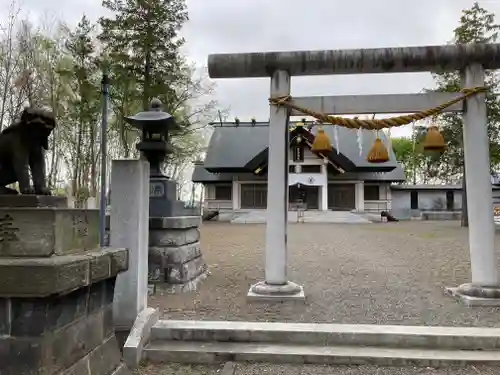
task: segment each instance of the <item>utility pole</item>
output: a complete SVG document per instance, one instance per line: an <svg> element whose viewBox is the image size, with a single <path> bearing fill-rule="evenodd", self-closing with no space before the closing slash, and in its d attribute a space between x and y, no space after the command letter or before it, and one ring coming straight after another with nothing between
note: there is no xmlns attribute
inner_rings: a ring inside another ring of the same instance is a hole
<svg viewBox="0 0 500 375"><path fill-rule="evenodd" d="M109 86L109 78L107 68L104 66L101 85L102 91L102 113L101 136L101 162L100 205L99 232L100 245L101 247L105 246L106 212L106 204L107 202L106 195L107 153L107 139L108 117L108 108Z"/></svg>

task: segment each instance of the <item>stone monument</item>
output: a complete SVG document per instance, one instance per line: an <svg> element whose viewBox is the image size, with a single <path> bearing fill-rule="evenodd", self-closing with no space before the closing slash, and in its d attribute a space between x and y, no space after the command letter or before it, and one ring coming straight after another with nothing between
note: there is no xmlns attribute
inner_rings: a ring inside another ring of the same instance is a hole
<svg viewBox="0 0 500 375"><path fill-rule="evenodd" d="M189 216L184 207L184 202L177 200L177 183L162 173L162 167L164 160L173 152L173 148L169 141L169 132L179 130L174 118L162 110L162 103L157 99L153 99L149 111L141 112L134 116L126 117L125 121L142 132L142 140L138 143L137 148L150 164L149 259L149 283L154 291L158 289L169 292L176 292L189 291L195 289L199 281L205 278L207 273L207 267L201 254L199 228L202 218L198 216Z"/></svg>
<svg viewBox="0 0 500 375"><path fill-rule="evenodd" d="M2 192L9 195L0 195L0 375L129 375L129 370L121 360L121 353L116 339L113 318L113 301L116 275L128 269L128 253L127 249L99 248L99 214L97 210L68 209L66 197L52 197L45 184L45 167L44 158L36 159L34 169L31 155L39 153L46 143L21 144L26 138L20 137L27 127L0 133L0 146L8 136L14 142L20 141L18 148L0 149L0 185L6 185L18 181L22 195L18 195L16 190L4 187ZM46 140L55 123L48 121L36 111L29 111L21 122L35 127L43 134L42 141ZM31 187L26 172L28 164L32 170L34 188ZM20 163L27 154L32 163L24 164ZM43 195L28 194L34 191ZM13 163L17 168L9 168Z"/></svg>
<svg viewBox="0 0 500 375"><path fill-rule="evenodd" d="M121 362L121 355L115 335L113 320L113 301L115 280L118 273L126 270L128 266L128 253L126 249L98 248L98 210L66 209L66 198L62 197L23 195L11 196L7 199L0 195L0 371L1 375L68 374L128 374L128 369Z"/></svg>

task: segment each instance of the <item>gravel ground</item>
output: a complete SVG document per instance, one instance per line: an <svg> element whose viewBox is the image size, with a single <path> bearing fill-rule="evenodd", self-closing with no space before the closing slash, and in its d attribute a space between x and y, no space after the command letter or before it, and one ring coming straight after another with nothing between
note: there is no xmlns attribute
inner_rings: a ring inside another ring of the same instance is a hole
<svg viewBox="0 0 500 375"><path fill-rule="evenodd" d="M169 364L153 365L155 364L146 364L137 369L132 372L133 375L213 375L220 374L223 365L191 365Z"/></svg>
<svg viewBox="0 0 500 375"><path fill-rule="evenodd" d="M267 374L274 375L480 375L498 375L500 370L498 367L478 366L470 366L462 368L453 367L436 369L428 368L396 367L358 366L326 366L304 365L288 365L256 364L238 363L236 371L234 375L263 375ZM148 364L133 372L133 375L226 375L221 372L223 365L190 365L168 364L154 365Z"/></svg>
<svg viewBox="0 0 500 375"><path fill-rule="evenodd" d="M453 367L436 369L426 368L398 367L357 366L324 366L302 365L272 365L250 364L239 364L235 375L262 375L266 374L279 375L480 375L498 375L500 371L498 367L494 368L492 367L470 366L463 368L459 368Z"/></svg>
<svg viewBox="0 0 500 375"><path fill-rule="evenodd" d="M407 222L357 225L341 224L294 224L289 226L289 279L304 285L307 298L306 305L289 303L281 304L247 304L246 295L251 284L264 278L263 260L265 225L217 223L205 224L202 228L202 248L211 273L196 292L164 296L156 295L150 298L150 305L161 309L164 318L175 319L228 320L337 323L399 324L416 325L500 326L499 308L467 308L443 293L444 286L454 286L470 281L470 270L467 233L457 222L414 222ZM497 237L497 252L500 248L500 237Z"/></svg>

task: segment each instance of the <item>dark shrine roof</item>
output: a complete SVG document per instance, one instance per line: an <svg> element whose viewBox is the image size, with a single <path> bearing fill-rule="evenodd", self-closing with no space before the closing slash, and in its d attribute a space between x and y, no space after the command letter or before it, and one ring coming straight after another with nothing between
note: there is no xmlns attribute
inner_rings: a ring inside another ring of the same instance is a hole
<svg viewBox="0 0 500 375"><path fill-rule="evenodd" d="M249 123L242 123L236 127L234 123L223 124L215 127L209 143L204 163L196 165L191 179L195 182L232 181L232 173L252 172L253 163L260 154L267 158L266 151L268 147L269 128L268 123L259 122L253 126ZM339 175L339 179L352 178L354 172L359 179L368 180L405 181L404 171L396 160L393 150L389 149L390 159L387 163L377 164L369 163L366 159L367 154L372 146L377 135L375 131L362 131L362 151L361 156L358 145L357 131L341 127L337 127L339 150L335 149L334 126L324 126L325 133L329 136L334 150L329 154L330 159L338 159L338 164L347 170L344 176ZM387 147L388 143L387 137L383 132L379 132L379 136ZM310 132L315 134L318 128L316 125ZM294 126L296 122L290 122L290 127Z"/></svg>

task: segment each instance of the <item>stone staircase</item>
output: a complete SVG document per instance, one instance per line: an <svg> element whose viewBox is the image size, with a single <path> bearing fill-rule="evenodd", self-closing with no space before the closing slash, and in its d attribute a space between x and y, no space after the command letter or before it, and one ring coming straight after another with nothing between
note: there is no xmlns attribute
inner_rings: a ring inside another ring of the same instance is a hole
<svg viewBox="0 0 500 375"><path fill-rule="evenodd" d="M500 328L438 327L366 325L265 323L243 322L178 321L164 321L160 320L152 327L150 339L142 354L143 359L156 363L168 362L189 363L213 363L231 361L250 362L347 365L371 364L385 366L411 366L426 367L459 366L483 364L500 364Z"/></svg>

